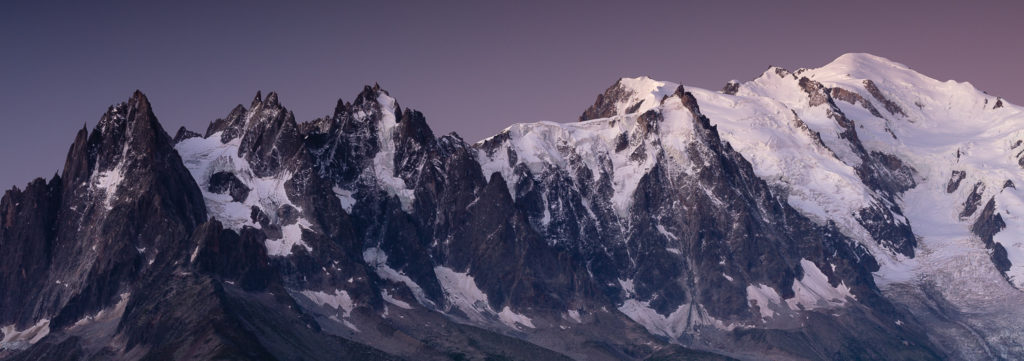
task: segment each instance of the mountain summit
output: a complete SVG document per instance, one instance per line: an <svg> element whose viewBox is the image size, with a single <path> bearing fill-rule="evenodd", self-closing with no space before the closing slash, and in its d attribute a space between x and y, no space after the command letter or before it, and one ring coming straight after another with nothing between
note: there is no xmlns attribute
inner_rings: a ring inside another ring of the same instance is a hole
<svg viewBox="0 0 1024 361"><path fill-rule="evenodd" d="M453 133L436 137L421 112L401 107L388 91L369 85L352 101L339 100L331 116L299 123L274 92L256 95L248 107L239 104L201 133L182 128L172 139L158 122L149 101L139 92L106 112L94 130L82 129L74 139L62 174L7 191L0 202L0 360L127 359L440 360L871 359L1012 359L1024 357L1024 220L1024 199L1015 184L1024 184L1024 114L1021 108L962 83L933 80L903 65L869 54L845 54L824 67L791 71L773 66L751 81L727 83L719 92L644 77L618 79L574 122L517 124L472 145Z"/></svg>

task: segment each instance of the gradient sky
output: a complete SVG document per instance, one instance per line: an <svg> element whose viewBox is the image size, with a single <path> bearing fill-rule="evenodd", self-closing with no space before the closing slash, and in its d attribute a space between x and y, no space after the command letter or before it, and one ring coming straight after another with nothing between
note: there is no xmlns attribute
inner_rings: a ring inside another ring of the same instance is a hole
<svg viewBox="0 0 1024 361"><path fill-rule="evenodd" d="M0 187L21 186L36 176L49 176L60 169L77 128L96 123L108 105L126 100L135 88L146 92L166 130L172 134L181 124L198 131L239 103L248 105L256 90L277 91L283 104L302 122L331 113L337 98L352 100L365 84L379 83L404 105L423 111L436 134L456 131L471 142L490 136L512 123L545 120L571 122L619 77L643 75L716 90L731 79L750 80L772 64L791 69L822 66L845 52L868 52L898 61L934 78L965 81L1017 104L1024 100L1023 1L959 1L948 5L943 1L683 1L661 2L624 1L536 2L463 1L330 1L297 3L289 1L89 1L3 0L0 7Z"/></svg>

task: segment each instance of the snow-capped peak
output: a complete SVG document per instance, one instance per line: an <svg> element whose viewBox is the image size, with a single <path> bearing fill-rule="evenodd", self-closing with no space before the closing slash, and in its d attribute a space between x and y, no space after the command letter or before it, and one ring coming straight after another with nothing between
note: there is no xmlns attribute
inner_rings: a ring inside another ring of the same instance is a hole
<svg viewBox="0 0 1024 361"><path fill-rule="evenodd" d="M631 78L621 78L618 82L619 85L634 95L619 103L618 114L626 114L628 107L640 104L639 108L633 109L629 113L642 113L658 106L664 97L672 95L674 91L678 88L679 84L665 81L657 81L646 76Z"/></svg>
<svg viewBox="0 0 1024 361"><path fill-rule="evenodd" d="M847 53L838 57L827 65L818 68L818 70L826 70L838 73L844 72L854 77L867 78L895 71L913 71L908 67L900 63L878 56L867 53Z"/></svg>

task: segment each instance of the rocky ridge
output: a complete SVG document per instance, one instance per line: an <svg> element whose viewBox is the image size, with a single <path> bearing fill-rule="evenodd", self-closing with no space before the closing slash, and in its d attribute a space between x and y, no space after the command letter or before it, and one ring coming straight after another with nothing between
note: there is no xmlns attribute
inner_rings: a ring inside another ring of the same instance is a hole
<svg viewBox="0 0 1024 361"><path fill-rule="evenodd" d="M890 61L865 54L848 54L819 69L770 69L757 79L714 92L646 78L620 79L573 123L518 124L472 145L455 134L435 136L422 113L402 107L380 86L366 86L352 102L338 101L332 116L299 124L275 93L257 94L248 107L239 105L201 134L181 128L173 139L163 130L141 92L109 110L91 133L84 128L73 142L63 174L8 191L0 202L0 290L1 356L17 359L338 359L602 359L694 358L699 359L872 359L1011 358L1022 353L1009 325L988 322L1006 305L1018 304L1022 247L1009 238L1018 231L1016 183L1020 156L1012 153L1024 138L1017 107L957 83L940 83ZM997 291L983 296L971 289L947 286L966 277ZM967 274L951 274L940 269L954 261L971 265ZM937 128L967 114L985 121ZM949 204L956 214L937 213L937 204Z"/></svg>

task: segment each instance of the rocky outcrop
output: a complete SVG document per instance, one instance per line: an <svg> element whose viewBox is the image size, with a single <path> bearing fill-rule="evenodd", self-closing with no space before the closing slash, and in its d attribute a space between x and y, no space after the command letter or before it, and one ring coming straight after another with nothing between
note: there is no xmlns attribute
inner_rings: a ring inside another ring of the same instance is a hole
<svg viewBox="0 0 1024 361"><path fill-rule="evenodd" d="M1004 273L1010 269L1011 263L1007 256L1007 252L1003 245L994 241L994 235L1002 230L1007 226L1001 215L995 211L995 202L994 198L990 198L970 228L972 232L980 238L987 248L992 249L991 257L993 262L998 270Z"/></svg>
<svg viewBox="0 0 1024 361"><path fill-rule="evenodd" d="M202 135L198 133L191 131L183 126L179 128L173 140L175 144L176 144L184 140L192 138L201 137Z"/></svg>
<svg viewBox="0 0 1024 361"><path fill-rule="evenodd" d="M947 184L946 191L948 193L952 193L956 191L959 187L960 183L964 180L966 176L966 172L957 170L953 170L951 174L950 178Z"/></svg>
<svg viewBox="0 0 1024 361"><path fill-rule="evenodd" d="M721 90L723 94L734 95L738 92L740 86L739 82L733 81L731 81L725 85Z"/></svg>
<svg viewBox="0 0 1024 361"><path fill-rule="evenodd" d="M583 121L601 118L606 118L617 114L617 106L624 100L628 99L633 93L631 90L621 84L621 80L609 88L603 93L598 95L593 105L586 109L579 118L579 121ZM634 113L641 104L627 104L627 109L631 109L634 111L627 111L627 113Z"/></svg>
<svg viewBox="0 0 1024 361"><path fill-rule="evenodd" d="M884 108L891 114L906 117L906 114L900 106L891 100L887 98L875 84L872 80L864 80L863 84L866 90L878 101L883 104Z"/></svg>

